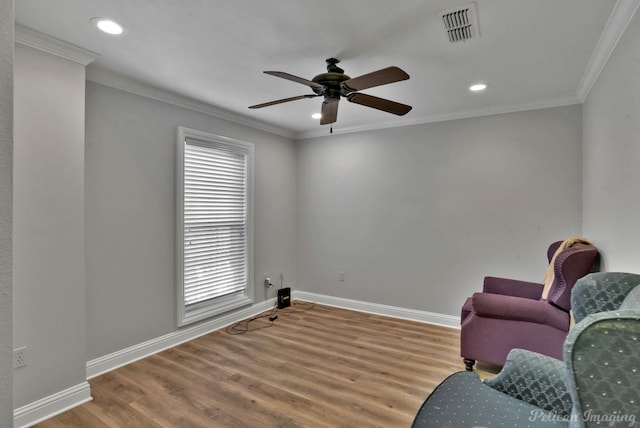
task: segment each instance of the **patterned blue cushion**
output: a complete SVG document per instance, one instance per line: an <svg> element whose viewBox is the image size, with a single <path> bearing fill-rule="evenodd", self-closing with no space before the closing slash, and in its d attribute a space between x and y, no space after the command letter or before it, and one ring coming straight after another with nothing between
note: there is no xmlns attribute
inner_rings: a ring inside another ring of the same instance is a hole
<svg viewBox="0 0 640 428"><path fill-rule="evenodd" d="M574 404L572 413L576 420L584 420L584 426L576 423L575 426L595 427L606 426L633 426L640 421L640 310L619 310L590 315L570 332L565 342L565 362L569 375L567 380ZM603 422L597 423L597 418L615 422L612 424Z"/></svg>
<svg viewBox="0 0 640 428"><path fill-rule="evenodd" d="M618 309L626 296L633 288L640 284L640 275L636 274L616 272L603 272L590 274L578 280L573 290L571 299L573 312L576 324L590 314L600 312Z"/></svg>
<svg viewBox="0 0 640 428"><path fill-rule="evenodd" d="M484 383L511 396L548 411L552 411L557 414L567 416L571 414L572 404L571 397L566 384L566 376L564 362L532 351L520 349L513 349L509 354L503 368L497 375L485 380Z"/></svg>
<svg viewBox="0 0 640 428"><path fill-rule="evenodd" d="M483 383L475 373L466 371L456 373L450 376L437 387L423 404L413 422L412 428L490 428L494 427L507 428L525 427L532 428L568 427L568 418L548 412L537 407L498 391Z"/></svg>

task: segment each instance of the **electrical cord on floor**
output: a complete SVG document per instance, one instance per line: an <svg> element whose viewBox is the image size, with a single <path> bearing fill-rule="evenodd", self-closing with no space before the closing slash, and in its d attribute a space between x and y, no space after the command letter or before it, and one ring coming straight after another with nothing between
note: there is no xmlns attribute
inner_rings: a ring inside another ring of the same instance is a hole
<svg viewBox="0 0 640 428"><path fill-rule="evenodd" d="M233 335L243 334L249 332L271 327L280 314L287 316L289 316L294 313L301 312L305 312L311 309L315 304L313 301L304 305L296 301L294 301L290 307L284 309L280 309L275 306L271 309L255 316L238 322L225 328L226 333ZM268 318L269 323L250 328L250 323L264 318ZM301 306L300 308L296 308L296 306Z"/></svg>
<svg viewBox="0 0 640 428"><path fill-rule="evenodd" d="M260 314L248 319L240 321L234 324L229 326L225 329L226 333L233 335L243 334L248 332L270 327L273 325L273 321L277 318L276 312L277 313L278 308L274 306L273 308ZM250 329L250 323L252 322L267 317L269 320L269 324L263 325L258 326Z"/></svg>
<svg viewBox="0 0 640 428"><path fill-rule="evenodd" d="M306 304L303 304L297 301L293 301L291 306L285 309L278 309L280 314L288 316L294 313L303 312L305 312L311 309L315 306L315 302L306 302ZM301 306L298 309L297 306Z"/></svg>

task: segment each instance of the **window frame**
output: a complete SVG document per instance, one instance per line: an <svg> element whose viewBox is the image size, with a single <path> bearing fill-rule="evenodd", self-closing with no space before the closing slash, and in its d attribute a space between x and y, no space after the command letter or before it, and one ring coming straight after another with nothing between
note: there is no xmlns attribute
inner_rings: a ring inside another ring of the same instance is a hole
<svg viewBox="0 0 640 428"><path fill-rule="evenodd" d="M176 200L176 243L177 325L180 327L242 307L253 304L254 300L253 273L253 243L254 223L253 219L254 171L254 144L226 137L184 127L178 127L177 138ZM218 297L191 305L185 305L184 257L185 253L184 238L184 192L185 150L187 139L194 140L201 146L221 146L246 156L246 239L245 248L246 282L245 287L240 294Z"/></svg>

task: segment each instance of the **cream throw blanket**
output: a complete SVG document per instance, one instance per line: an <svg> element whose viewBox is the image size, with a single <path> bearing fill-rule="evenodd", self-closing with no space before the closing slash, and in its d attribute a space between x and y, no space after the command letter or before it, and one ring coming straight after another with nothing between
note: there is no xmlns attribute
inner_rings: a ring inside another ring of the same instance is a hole
<svg viewBox="0 0 640 428"><path fill-rule="evenodd" d="M544 286L542 294L542 299L547 299L552 285L554 281L554 269L555 261L557 257L561 252L577 243L591 244L587 239L579 237L573 237L564 240L557 249L554 254L545 273L543 280Z"/></svg>

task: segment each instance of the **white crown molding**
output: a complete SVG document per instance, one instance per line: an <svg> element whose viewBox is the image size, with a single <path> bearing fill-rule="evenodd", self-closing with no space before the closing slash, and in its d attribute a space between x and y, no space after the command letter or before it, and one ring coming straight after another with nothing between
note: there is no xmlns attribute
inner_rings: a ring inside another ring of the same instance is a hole
<svg viewBox="0 0 640 428"><path fill-rule="evenodd" d="M63 41L21 25L15 23L15 42L27 46L55 55L86 66L99 57L99 54L72 44Z"/></svg>
<svg viewBox="0 0 640 428"><path fill-rule="evenodd" d="M356 311L402 319L458 329L460 328L460 317L429 312L398 307L361 301L319 294L303 291L293 290L292 295L293 299L297 299Z"/></svg>
<svg viewBox="0 0 640 428"><path fill-rule="evenodd" d="M92 400L89 382L85 382L51 395L19 408L15 409L13 413L14 417L14 427L19 428L27 428L61 413Z"/></svg>
<svg viewBox="0 0 640 428"><path fill-rule="evenodd" d="M440 122L477 117L533 110L571 105L581 104L581 100L575 96L570 97L560 98L541 102L480 109L463 111L459 112L413 118L407 120L383 122L378 122L374 124L333 129L333 134L346 134L358 132L381 130L383 129ZM300 140L318 137L325 137L329 135L324 127L323 130L315 131L301 132L294 135L295 140Z"/></svg>
<svg viewBox="0 0 640 428"><path fill-rule="evenodd" d="M578 85L577 95L581 102L585 101L589 93L606 64L608 60L637 10L640 4L640 0L618 0L615 5L596 46Z"/></svg>
<svg viewBox="0 0 640 428"><path fill-rule="evenodd" d="M326 127L314 131L293 132L289 130L224 110L203 102L144 83L94 65L86 69L86 80L127 92L226 120L287 138L298 140L328 136ZM446 114L383 122L372 124L333 129L333 134L344 134L431 123L460 119L532 110L578 104L582 101L577 97L573 96L540 102L491 108L479 109Z"/></svg>
<svg viewBox="0 0 640 428"><path fill-rule="evenodd" d="M220 329L268 310L275 306L275 297L232 313L195 326L184 328L150 340L92 360L87 362L87 379L90 379L125 365L194 339L198 337Z"/></svg>
<svg viewBox="0 0 640 428"><path fill-rule="evenodd" d="M225 120L284 137L292 139L295 135L288 130L246 117L179 94L162 89L130 78L94 65L87 68L86 75L86 80L166 103L179 107L194 111Z"/></svg>

